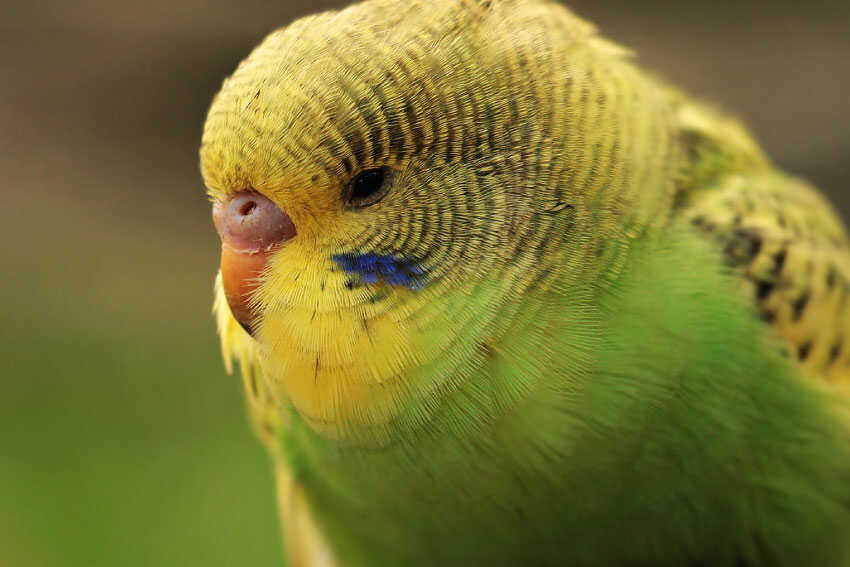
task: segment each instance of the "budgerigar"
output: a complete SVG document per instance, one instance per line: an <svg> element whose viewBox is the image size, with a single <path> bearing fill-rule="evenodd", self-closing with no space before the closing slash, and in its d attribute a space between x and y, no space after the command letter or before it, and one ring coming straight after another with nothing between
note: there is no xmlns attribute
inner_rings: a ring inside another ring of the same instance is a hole
<svg viewBox="0 0 850 567"><path fill-rule="evenodd" d="M553 1L538 0L373 0L306 18L270 35L228 78L210 108L200 149L202 171L223 245L215 306L225 361L240 364L252 418L275 463L286 553L292 565L394 565L830 566L850 566L850 250L845 230L828 203L810 186L775 169L740 123L638 68L629 51L597 35L593 27Z"/></svg>

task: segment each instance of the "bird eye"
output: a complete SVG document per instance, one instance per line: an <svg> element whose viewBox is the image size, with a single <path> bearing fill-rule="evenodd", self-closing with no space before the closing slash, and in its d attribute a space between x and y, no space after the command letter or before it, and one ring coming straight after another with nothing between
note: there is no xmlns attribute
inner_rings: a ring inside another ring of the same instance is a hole
<svg viewBox="0 0 850 567"><path fill-rule="evenodd" d="M389 187L389 172L384 168L371 168L363 171L357 174L349 183L346 189L346 200L348 205L352 207L363 208L371 205L379 201L386 193Z"/></svg>

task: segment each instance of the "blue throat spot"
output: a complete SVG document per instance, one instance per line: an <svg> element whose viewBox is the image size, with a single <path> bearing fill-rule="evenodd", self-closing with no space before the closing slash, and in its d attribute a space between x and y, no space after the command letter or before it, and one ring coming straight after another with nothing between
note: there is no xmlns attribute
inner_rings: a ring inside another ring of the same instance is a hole
<svg viewBox="0 0 850 567"><path fill-rule="evenodd" d="M425 270L414 260L397 256L369 253L346 253L332 256L333 261L345 272L359 276L360 282L364 284L374 284L382 281L394 287L406 287L412 290L421 289L425 284Z"/></svg>

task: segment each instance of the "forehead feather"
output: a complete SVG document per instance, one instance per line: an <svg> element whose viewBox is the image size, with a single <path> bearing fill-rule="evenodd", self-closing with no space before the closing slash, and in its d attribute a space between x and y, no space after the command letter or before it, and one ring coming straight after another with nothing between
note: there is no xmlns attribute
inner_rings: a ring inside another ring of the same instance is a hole
<svg viewBox="0 0 850 567"><path fill-rule="evenodd" d="M441 59L444 46L456 47L456 36L462 32L466 42L472 41L475 25L482 13L482 4L471 0L442 2L375 0L337 11L307 17L269 35L223 84L211 107L204 130L201 153L203 175L210 188L224 191L282 183L284 177L294 184L307 181L293 178L293 168L303 177L341 177L378 153L389 153L389 146L413 142L411 133L402 132L402 122L422 119L410 116L410 106L422 93L423 81L434 81L439 68L452 67L451 57ZM378 132L380 124L389 131Z"/></svg>

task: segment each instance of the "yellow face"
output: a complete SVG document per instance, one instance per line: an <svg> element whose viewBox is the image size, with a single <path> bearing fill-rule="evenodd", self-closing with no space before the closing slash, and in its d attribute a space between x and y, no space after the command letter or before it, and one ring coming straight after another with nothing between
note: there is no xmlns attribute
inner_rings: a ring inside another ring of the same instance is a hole
<svg viewBox="0 0 850 567"><path fill-rule="evenodd" d="M223 258L224 287L219 279L219 318L226 347L254 356L277 403L290 403L313 428L333 438L362 437L364 431L377 430L439 389L455 370L479 354L455 348L459 334L483 333L496 314L467 308L474 290L476 306L500 302L501 286L487 284L489 268L506 268L507 243L518 236L525 208L510 203L499 187L498 164L480 155L487 132L454 127L485 109L494 118L512 111L506 98L478 109L468 95L452 101L453 65L466 60L464 79L482 79L467 45L452 45L457 53L428 52L437 31L410 24L391 33L385 15L375 4L304 20L269 36L226 82L210 108L201 150L202 168L210 196L220 211L241 195L258 195L269 200L292 221L296 234L275 245L246 252L253 271ZM451 22L471 12L460 2L442 17ZM404 22L435 21L407 13ZM425 14L426 6L410 4L405 10ZM250 299L233 299L249 288Z"/></svg>

